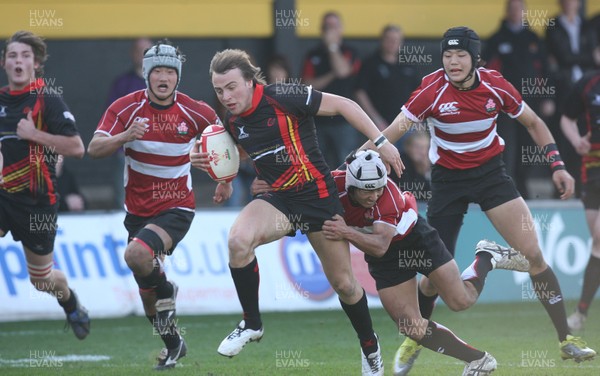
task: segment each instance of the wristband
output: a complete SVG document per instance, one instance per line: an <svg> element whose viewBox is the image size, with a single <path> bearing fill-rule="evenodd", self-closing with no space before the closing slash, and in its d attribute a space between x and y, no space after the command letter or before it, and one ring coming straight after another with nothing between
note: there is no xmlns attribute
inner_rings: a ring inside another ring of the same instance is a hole
<svg viewBox="0 0 600 376"><path fill-rule="evenodd" d="M379 149L388 142L388 139L382 134L374 141L373 142L377 149Z"/></svg>
<svg viewBox="0 0 600 376"><path fill-rule="evenodd" d="M387 143L389 142L387 138L383 140L377 147L377 149L379 149Z"/></svg>
<svg viewBox="0 0 600 376"><path fill-rule="evenodd" d="M550 167L553 172L560 170L565 170L566 168L564 163L561 157L556 144L552 143L545 146L544 148L546 155L547 160L549 161Z"/></svg>

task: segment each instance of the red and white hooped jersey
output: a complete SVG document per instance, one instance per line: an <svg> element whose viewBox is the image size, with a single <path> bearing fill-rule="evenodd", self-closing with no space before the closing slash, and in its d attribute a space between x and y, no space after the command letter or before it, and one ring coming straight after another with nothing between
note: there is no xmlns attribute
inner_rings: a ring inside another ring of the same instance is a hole
<svg viewBox="0 0 600 376"><path fill-rule="evenodd" d="M354 227L361 232L372 233L372 228L374 223L382 223L396 228L396 233L391 242L400 240L408 235L416 223L418 218L418 212L416 200L411 192L403 192L390 180L387 181L387 185L383 188L383 193L377 201L373 208L367 209L361 206L357 206L353 205L345 188L346 171L339 170L332 171L337 188L340 200L344 209L344 219L347 225Z"/></svg>
<svg viewBox="0 0 600 376"><path fill-rule="evenodd" d="M452 169L467 169L479 166L502 152L504 148L504 140L498 135L496 130L498 114L501 110L514 119L522 113L524 107L522 97L516 88L505 79L499 72L478 67L476 71L480 82L477 88L466 91L460 91L450 83L442 68L424 77L420 85L413 93L402 109L407 118L414 122L422 122L426 120L430 128L431 140L429 155L431 162Z"/></svg>
<svg viewBox="0 0 600 376"><path fill-rule="evenodd" d="M176 91L174 104L164 108L158 108L150 105L145 88L120 98L110 105L99 122L96 132L112 137L123 132L138 118L148 118L146 134L140 139L124 144L125 158L125 210L132 214L145 217L153 216L165 210L176 208L193 211L195 207L190 170L189 152L195 141L195 137L200 134L208 125L221 123L214 110L204 102L195 100L184 94Z"/></svg>

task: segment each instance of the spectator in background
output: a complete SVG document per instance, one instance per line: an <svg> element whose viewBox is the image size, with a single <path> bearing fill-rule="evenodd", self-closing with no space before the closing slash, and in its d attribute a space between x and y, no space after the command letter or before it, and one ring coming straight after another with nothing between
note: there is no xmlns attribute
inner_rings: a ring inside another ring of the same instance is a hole
<svg viewBox="0 0 600 376"><path fill-rule="evenodd" d="M559 0L561 14L555 17L554 25L547 28L546 35L546 42L549 56L550 68L554 74L556 83L557 103L558 112L562 109L566 96L570 91L574 83L582 77L584 73L594 68L594 65L600 63L595 61L594 52L596 45L596 38L590 24L580 17L581 0ZM578 154L566 138L562 136L559 126L560 113L557 113L551 124L551 129L557 141L557 145L561 151L568 171L576 180L576 192L578 196L582 185L579 173L581 166L581 162Z"/></svg>
<svg viewBox="0 0 600 376"><path fill-rule="evenodd" d="M116 77L111 86L106 105L108 106L118 99L137 90L141 90L146 88L145 80L143 76L142 67L144 52L152 46L153 44L149 38L144 37L134 40L130 49L130 56L132 64L131 68L126 72Z"/></svg>
<svg viewBox="0 0 600 376"><path fill-rule="evenodd" d="M399 182L399 186L402 191L410 191L418 201L426 201L430 199L431 185L431 163L428 154L430 143L429 135L421 131L414 131L406 136L404 142L404 148L403 161L405 168Z"/></svg>
<svg viewBox="0 0 600 376"><path fill-rule="evenodd" d="M302 77L305 85L311 85L314 89L349 98L353 97L356 79L360 66L360 61L355 50L343 42L343 30L342 21L339 14L335 12L328 12L323 17L321 27L321 44L308 52L304 62ZM319 146L323 153L326 162L330 168L334 168L343 162L347 154L357 146L358 134L341 116L316 117L317 134Z"/></svg>
<svg viewBox="0 0 600 376"><path fill-rule="evenodd" d="M555 107L553 99L555 92L551 87L545 67L546 56L543 50L543 42L527 25L524 0L507 0L506 5L506 13L497 32L493 34L486 44L482 57L488 68L498 70L527 100L532 109L546 119L554 114ZM535 145L532 141L526 129L515 120L501 112L498 119L498 133L503 139L512 141L505 144L503 156L508 174L514 178L517 188L525 200L528 196L527 180L531 175L533 166L527 166L522 161L521 155L528 150L535 150ZM537 166L544 171L539 174L544 174L547 170L541 166Z"/></svg>
<svg viewBox="0 0 600 376"><path fill-rule="evenodd" d="M399 56L404 40L403 32L399 26L393 25L386 25L381 34L379 47L362 65L358 77L355 95L357 101L378 127L381 131L394 121L402 106L419 83L416 70L409 65L401 64Z"/></svg>
<svg viewBox="0 0 600 376"><path fill-rule="evenodd" d="M265 72L266 76L267 84L286 83L290 83L291 71L289 61L284 55L275 54L270 57L266 64L266 68Z"/></svg>
<svg viewBox="0 0 600 376"><path fill-rule="evenodd" d="M599 214L600 206L600 71L588 72L576 85L565 101L564 113L561 119L561 127L564 134L578 153L582 158L582 200L585 210L586 220L592 237L591 254L584 274L582 292L576 310L568 319L568 324L571 330L582 330L587 317L588 310L600 284L600 218ZM577 125L577 118L585 119L586 130L585 135L581 135Z"/></svg>
<svg viewBox="0 0 600 376"><path fill-rule="evenodd" d="M85 210L85 200L80 191L79 186L74 175L71 172L64 164L64 159L61 155L57 161L56 168L57 186L57 190L59 194L59 203L58 212L80 212Z"/></svg>
<svg viewBox="0 0 600 376"><path fill-rule="evenodd" d="M107 100L106 107L110 106L114 101L126 95L139 90L145 89L146 85L142 70L142 64L145 51L153 45L152 41L149 38L143 37L133 41L130 50L130 56L132 64L131 68L126 72L116 77L111 86ZM124 177L123 173L124 167L124 154L122 149L119 149L114 155L117 163L112 180L115 199L115 208L123 209L124 199Z"/></svg>

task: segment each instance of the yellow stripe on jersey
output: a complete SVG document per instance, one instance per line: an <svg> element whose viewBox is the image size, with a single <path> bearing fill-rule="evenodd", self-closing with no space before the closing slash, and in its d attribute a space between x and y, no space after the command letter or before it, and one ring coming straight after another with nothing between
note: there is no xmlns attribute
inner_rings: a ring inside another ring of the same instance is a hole
<svg viewBox="0 0 600 376"><path fill-rule="evenodd" d="M281 185L280 189L283 190L295 185L298 181L298 175L296 174L294 174L288 181Z"/></svg>
<svg viewBox="0 0 600 376"><path fill-rule="evenodd" d="M595 161L597 162L591 162L585 163L585 167L588 169L593 168L600 167L600 161Z"/></svg>
<svg viewBox="0 0 600 376"><path fill-rule="evenodd" d="M27 174L31 171L29 165L26 166L9 174L4 176L4 180L6 184L17 179L22 176Z"/></svg>
<svg viewBox="0 0 600 376"><path fill-rule="evenodd" d="M28 182L25 182L20 185L14 187L6 188L5 190L10 193L14 193L22 191L27 189L29 184Z"/></svg>
<svg viewBox="0 0 600 376"><path fill-rule="evenodd" d="M308 170L304 162L304 160L300 155L297 144L296 136L294 128L293 123L290 117L286 115L286 119L288 127L288 131L293 145L296 156L296 160L300 162L301 166L301 173L304 174L307 181L312 181L314 179Z"/></svg>

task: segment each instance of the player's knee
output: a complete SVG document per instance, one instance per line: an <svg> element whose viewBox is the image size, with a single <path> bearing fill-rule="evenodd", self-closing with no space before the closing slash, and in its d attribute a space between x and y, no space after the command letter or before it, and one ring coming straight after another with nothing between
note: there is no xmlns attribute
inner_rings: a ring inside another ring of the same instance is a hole
<svg viewBox="0 0 600 376"><path fill-rule="evenodd" d="M457 312L465 310L472 306L473 301L470 299L465 295L461 295L463 296L458 296L452 297L445 301L445 302L451 311Z"/></svg>
<svg viewBox="0 0 600 376"><path fill-rule="evenodd" d="M528 261L530 265L530 269L536 270L537 268L541 268L545 263L543 255L538 245L537 244L528 249L528 251L524 252L520 252L525 256Z"/></svg>
<svg viewBox="0 0 600 376"><path fill-rule="evenodd" d="M150 254L147 250L135 243L131 243L127 247L125 251L124 257L127 264L134 272L141 267L144 262L151 258Z"/></svg>
<svg viewBox="0 0 600 376"><path fill-rule="evenodd" d="M541 250L539 246L537 236L532 236L525 239L521 239L517 245L513 246L516 250L520 251L527 259L534 259L537 257L543 258Z"/></svg>
<svg viewBox="0 0 600 376"><path fill-rule="evenodd" d="M438 292L435 286L429 279L430 278L425 278L420 282L420 286L419 287L422 293L423 293L428 296L432 296Z"/></svg>
<svg viewBox="0 0 600 376"><path fill-rule="evenodd" d="M335 276L331 278L330 283L332 287L338 295L343 296L350 297L348 296L353 296L359 287L355 280L349 276L343 275L338 275L340 276Z"/></svg>
<svg viewBox="0 0 600 376"><path fill-rule="evenodd" d="M232 229L229 235L228 241L228 245L230 258L235 258L244 257L250 253L253 247L254 240L252 235L245 231L241 231Z"/></svg>
<svg viewBox="0 0 600 376"><path fill-rule="evenodd" d="M50 280L48 279L42 279L30 276L29 281L30 279L30 282L37 291L45 292L50 290L49 286L50 284Z"/></svg>
<svg viewBox="0 0 600 376"><path fill-rule="evenodd" d="M125 260L127 264L134 273L141 274L146 274L153 268L153 260L155 256L164 252L164 245L161 238L153 231L145 228L140 230L136 236L128 245L125 251Z"/></svg>

